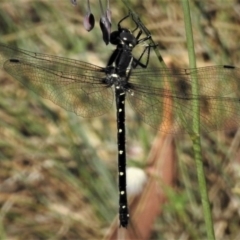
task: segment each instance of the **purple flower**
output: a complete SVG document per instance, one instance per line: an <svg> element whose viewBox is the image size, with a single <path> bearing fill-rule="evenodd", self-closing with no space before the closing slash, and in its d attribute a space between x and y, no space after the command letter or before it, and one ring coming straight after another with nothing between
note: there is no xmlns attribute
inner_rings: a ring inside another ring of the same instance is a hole
<svg viewBox="0 0 240 240"><path fill-rule="evenodd" d="M89 0L87 1L88 5L87 3L88 10L87 8L87 14L85 15L83 23L84 27L87 31L91 31L94 27L95 23L95 19L93 14L91 12Z"/></svg>
<svg viewBox="0 0 240 240"><path fill-rule="evenodd" d="M103 7L101 1L102 0L99 0L101 10L102 14L100 20L100 27L103 35L103 39L106 45L110 42L111 26L111 12L109 6L109 0L107 2L107 7L106 12L104 12Z"/></svg>

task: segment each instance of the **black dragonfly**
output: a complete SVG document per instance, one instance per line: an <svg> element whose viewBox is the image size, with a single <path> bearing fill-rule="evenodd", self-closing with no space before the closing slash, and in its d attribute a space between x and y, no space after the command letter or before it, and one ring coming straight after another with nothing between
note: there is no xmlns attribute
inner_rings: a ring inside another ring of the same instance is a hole
<svg viewBox="0 0 240 240"><path fill-rule="evenodd" d="M201 131L210 131L220 129L234 129L240 125L240 69L232 66L214 66L192 69L158 69L148 67L150 52L156 45L147 43L152 35L142 36L141 24L129 14L118 23L118 30L110 34L110 42L117 47L110 57L106 67L101 67L85 62L44 54L36 53L0 44L0 63L4 70L30 89L44 98L49 99L58 105L85 118L101 116L111 108L115 94L117 114L118 160L119 188L119 212L120 226L127 227L129 218L126 187L126 169L125 130L125 98L140 116L142 120L155 129L172 134L180 133L184 129L190 132L193 124L193 116L192 107L197 101L200 105L200 111ZM133 31L121 27L122 22L130 16L137 26ZM199 87L199 95L192 95L192 75L197 76ZM145 45L139 58L133 56L132 51L137 45ZM143 56L146 56L145 62L143 62ZM168 126L171 121L171 127Z"/></svg>

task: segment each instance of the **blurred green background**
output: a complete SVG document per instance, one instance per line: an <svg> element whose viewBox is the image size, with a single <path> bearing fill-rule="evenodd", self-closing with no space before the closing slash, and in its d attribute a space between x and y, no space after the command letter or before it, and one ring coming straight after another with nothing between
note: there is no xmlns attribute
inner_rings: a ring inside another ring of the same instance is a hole
<svg viewBox="0 0 240 240"><path fill-rule="evenodd" d="M34 94L1 70L0 75L0 180L0 239L101 239L106 233L118 211L116 123L114 105L111 112L99 118L83 119ZM86 61L104 67L115 46L105 46L98 24L101 13L98 1L92 1L91 7L96 19L95 29L88 33L83 27L83 19L86 13L86 1L79 0L76 8L67 0L10 0L0 0L0 42L28 50ZM239 132L217 131L202 137L203 155L216 232L220 239L240 239L239 197L240 157L239 147L240 143ZM240 3L236 1L208 0L210 1L191 1L191 6L194 36L198 67L217 64L231 64L240 67ZM194 163L192 156L191 142L187 135L176 137L176 148L178 155L178 173L175 193L170 198L158 220L152 228L152 239L194 239L193 235L202 239L205 233ZM187 67L188 63L182 9L178 1L140 1L132 0L130 4L150 31L166 63L175 67ZM127 144L129 164L136 162L144 165L156 131L141 122L131 109L127 108ZM128 12L120 0L111 3L112 19L112 29L116 29L116 23ZM157 61L153 54L151 64ZM192 236L190 229L196 231Z"/></svg>

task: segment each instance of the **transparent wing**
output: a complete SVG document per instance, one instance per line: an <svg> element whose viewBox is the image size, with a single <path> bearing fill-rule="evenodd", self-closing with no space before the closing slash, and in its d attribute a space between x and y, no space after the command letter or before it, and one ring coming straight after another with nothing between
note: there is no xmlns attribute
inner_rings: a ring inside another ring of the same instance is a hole
<svg viewBox="0 0 240 240"><path fill-rule="evenodd" d="M40 54L18 49L16 49L0 44L0 64L3 65L5 70L24 85L44 98L49 99L58 105L83 117L94 117L104 114L112 106L113 98L113 94L112 89L107 86L104 82L106 75L103 68L83 62L44 54Z"/></svg>
<svg viewBox="0 0 240 240"><path fill-rule="evenodd" d="M182 69L178 70L164 69L139 69L133 70L129 81L130 85L130 94L128 94L128 99L133 108L140 114L142 120L154 128L170 133L177 133L186 128L191 131L193 124L193 115L192 106L196 102L192 100L198 101L200 108L200 122L202 131L210 131L220 129L232 129L240 126L240 69L228 66L214 66L195 69ZM192 95L192 77L193 73L197 76L199 84L199 95Z"/></svg>

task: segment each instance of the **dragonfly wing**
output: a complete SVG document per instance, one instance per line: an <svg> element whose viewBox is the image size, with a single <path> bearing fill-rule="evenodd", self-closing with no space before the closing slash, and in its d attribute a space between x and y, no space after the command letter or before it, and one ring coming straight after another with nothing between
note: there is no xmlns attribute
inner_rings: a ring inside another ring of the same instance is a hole
<svg viewBox="0 0 240 240"><path fill-rule="evenodd" d="M132 91L128 95L128 100L130 104L137 112L140 116L143 121L155 129L168 133L178 133L182 128L181 120L172 115L175 110L176 113L176 109L181 110L181 103L176 106L174 104L173 99L171 94L163 93L163 89L157 89L149 87L147 90L146 87L141 87L138 85L134 86ZM188 108L185 108L185 112L192 112ZM173 118L174 120L174 126L173 123Z"/></svg>
<svg viewBox="0 0 240 240"><path fill-rule="evenodd" d="M232 66L223 66L212 66L185 70L186 73L185 80L192 84L191 75L195 74L197 76L199 88L199 96L193 96L193 98L197 98L199 100L200 114L200 118L201 130L208 132L213 130L224 129L229 130L238 128L240 124L240 69Z"/></svg>
<svg viewBox="0 0 240 240"><path fill-rule="evenodd" d="M200 123L201 131L210 131L220 129L230 129L238 127L240 124L240 85L239 81L240 77L240 69L231 67L221 66L208 67L195 69L181 69L177 70L165 69L151 69L145 70L139 69L133 70L129 81L130 85L128 99L133 108L138 112L143 120L152 127L168 133L176 133L184 129L191 132L193 125L193 104L198 102L200 110ZM196 74L198 79L199 91L198 95L192 95L192 74Z"/></svg>
<svg viewBox="0 0 240 240"><path fill-rule="evenodd" d="M55 69L58 65L60 70L64 71L69 69L69 67L73 69L73 68L77 69L75 70L76 72L78 68L86 70L95 71L101 71L102 68L98 66L88 63L77 60L60 57L52 55L45 54L32 52L18 48L15 48L11 46L5 45L0 43L0 65L3 66L4 62L10 59L16 59L32 61L33 61L34 58L36 63L39 59L39 63L46 65L47 65L49 61L50 63L56 65Z"/></svg>
<svg viewBox="0 0 240 240"><path fill-rule="evenodd" d="M113 98L113 93L112 89L105 85L103 80L105 77L104 69L93 65L78 61L62 58L58 59L57 57L48 55L36 54L30 56L19 51L4 63L4 69L11 75L27 87L44 98L49 99L58 105L83 117L93 117L102 115L112 106Z"/></svg>

